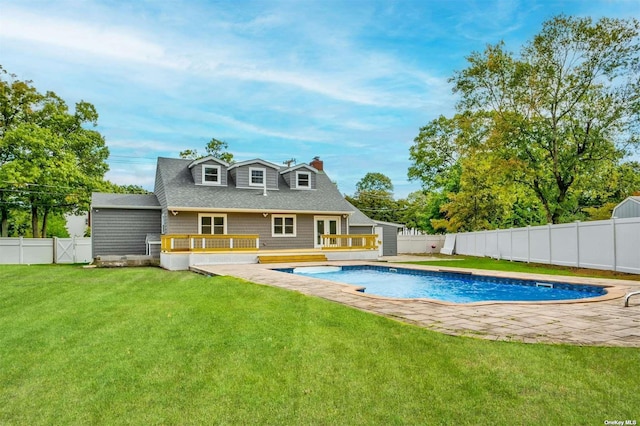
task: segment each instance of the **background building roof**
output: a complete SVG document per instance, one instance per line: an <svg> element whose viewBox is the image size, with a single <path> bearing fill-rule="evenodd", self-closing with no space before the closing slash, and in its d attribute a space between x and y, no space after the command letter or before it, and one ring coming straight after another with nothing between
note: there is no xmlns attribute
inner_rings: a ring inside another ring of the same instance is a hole
<svg viewBox="0 0 640 426"><path fill-rule="evenodd" d="M155 194L125 194L103 193L92 193L92 208L119 208L142 209L160 209L161 207Z"/></svg>

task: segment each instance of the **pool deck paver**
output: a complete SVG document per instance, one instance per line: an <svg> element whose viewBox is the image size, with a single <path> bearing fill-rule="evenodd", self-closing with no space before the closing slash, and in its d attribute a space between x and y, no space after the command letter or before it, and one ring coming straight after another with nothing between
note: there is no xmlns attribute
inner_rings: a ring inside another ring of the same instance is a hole
<svg viewBox="0 0 640 426"><path fill-rule="evenodd" d="M359 309L417 325L449 335L466 336L491 340L598 346L640 347L640 297L630 299L630 307L624 307L624 293L640 290L640 282L634 281L568 277L555 277L565 281L615 286L621 296L615 299L575 303L496 303L479 305L449 304L424 300L382 298L353 292L353 286L319 279L273 271L273 269L300 266L300 264L245 264L241 265L205 265L194 268L200 272L213 275L225 275L237 277L254 283L278 287L329 300ZM506 273L494 271L468 270L478 274L550 280L550 276ZM381 264L373 262L323 262L318 264L308 263L301 266L357 264ZM435 270L439 268L414 265L398 264L398 267Z"/></svg>

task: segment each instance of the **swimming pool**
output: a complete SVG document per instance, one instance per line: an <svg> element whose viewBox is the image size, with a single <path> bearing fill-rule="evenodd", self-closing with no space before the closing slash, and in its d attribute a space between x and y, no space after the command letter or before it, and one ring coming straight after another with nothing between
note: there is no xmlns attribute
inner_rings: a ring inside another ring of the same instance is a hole
<svg viewBox="0 0 640 426"><path fill-rule="evenodd" d="M563 283L548 281L536 281L486 276L464 273L419 270L415 269L373 265L355 265L349 266L309 267L277 269L278 271L291 273L354 285L363 293L394 298L424 298L456 303L467 303L497 301L548 301L571 300L597 297L607 294L606 288L591 285Z"/></svg>

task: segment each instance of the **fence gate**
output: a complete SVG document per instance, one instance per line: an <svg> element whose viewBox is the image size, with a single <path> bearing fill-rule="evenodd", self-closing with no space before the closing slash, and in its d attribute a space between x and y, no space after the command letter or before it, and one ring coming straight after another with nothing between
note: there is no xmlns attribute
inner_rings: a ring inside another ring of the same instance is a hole
<svg viewBox="0 0 640 426"><path fill-rule="evenodd" d="M91 261L91 238L74 238L54 238L55 249L54 254L54 263L87 263Z"/></svg>
<svg viewBox="0 0 640 426"><path fill-rule="evenodd" d="M68 238L54 238L55 246L55 258L54 263L75 263L75 254L74 239Z"/></svg>

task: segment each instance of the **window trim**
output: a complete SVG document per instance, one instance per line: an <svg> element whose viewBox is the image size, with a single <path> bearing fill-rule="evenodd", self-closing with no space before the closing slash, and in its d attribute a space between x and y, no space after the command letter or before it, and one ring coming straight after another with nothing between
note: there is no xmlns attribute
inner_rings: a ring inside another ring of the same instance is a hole
<svg viewBox="0 0 640 426"><path fill-rule="evenodd" d="M252 187L258 187L263 188L266 184L267 179L267 175L266 168L254 167L249 167L249 186ZM254 170L255 171L261 171L262 173L263 178L263 182L258 184L259 183L253 183L253 179L252 179Z"/></svg>
<svg viewBox="0 0 640 426"><path fill-rule="evenodd" d="M293 238L297 236L297 222L296 215L286 214L271 214L271 229L272 237L279 238ZM279 234L275 232L275 221L278 217L283 219L283 233ZM286 226L284 220L288 218L293 218L293 233L289 234L285 233Z"/></svg>
<svg viewBox="0 0 640 426"><path fill-rule="evenodd" d="M221 166L217 165L205 164L203 164L201 170L202 174L201 179L201 184L203 185L218 186L222 185ZM205 176L206 174L204 170L208 168L215 169L217 170L217 181L214 182L205 180Z"/></svg>
<svg viewBox="0 0 640 426"><path fill-rule="evenodd" d="M211 213L198 213L198 235L227 235L227 214ZM214 218L219 217L223 217L223 234L215 234L212 232L211 234L202 234L202 217L210 217L212 223L211 227L213 232L214 229Z"/></svg>
<svg viewBox="0 0 640 426"><path fill-rule="evenodd" d="M312 185L311 172L307 171L296 171L296 189L298 189L307 190L312 189ZM300 181L299 179L300 175L306 175L308 184L307 186L302 186L300 185Z"/></svg>

